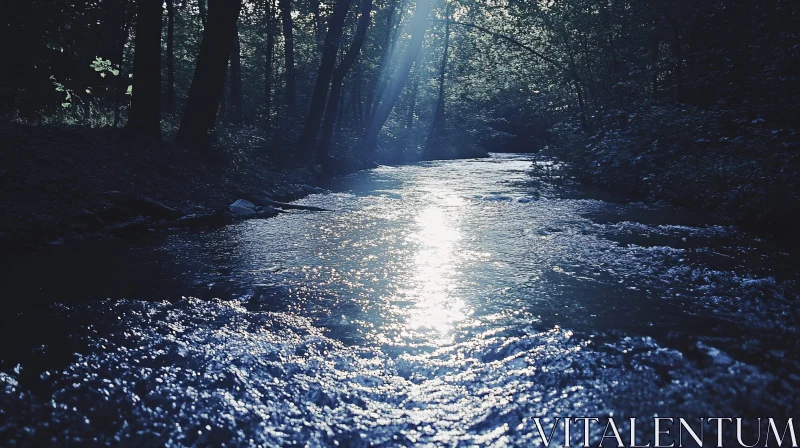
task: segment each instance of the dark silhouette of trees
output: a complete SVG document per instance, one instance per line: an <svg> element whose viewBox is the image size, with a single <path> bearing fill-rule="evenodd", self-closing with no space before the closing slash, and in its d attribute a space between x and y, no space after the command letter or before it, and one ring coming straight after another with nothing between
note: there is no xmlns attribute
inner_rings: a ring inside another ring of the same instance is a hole
<svg viewBox="0 0 800 448"><path fill-rule="evenodd" d="M425 150L425 156L429 158L433 153L438 140L444 139L446 130L445 125L445 77L447 66L449 46L450 32L451 5L448 4L446 8L446 16L444 48L439 73L439 89L436 107Z"/></svg>
<svg viewBox="0 0 800 448"><path fill-rule="evenodd" d="M264 78L264 93L265 115L265 131L269 133L271 122L273 80L273 61L275 42L275 0L265 0L265 17L266 39L266 45L264 69L265 73Z"/></svg>
<svg viewBox="0 0 800 448"><path fill-rule="evenodd" d="M177 136L178 141L188 146L204 150L208 144L209 134L214 124L220 99L222 94L228 61L237 30L236 24L241 6L241 0L209 0L207 22L204 31L197 64L185 107L183 116Z"/></svg>
<svg viewBox="0 0 800 448"><path fill-rule="evenodd" d="M168 19L167 48L166 47L167 55L167 111L170 113L174 112L174 103L175 99L174 84L174 36L175 14L175 0L166 0Z"/></svg>
<svg viewBox="0 0 800 448"><path fill-rule="evenodd" d="M129 123L130 128L159 139L161 132L160 121L160 103L161 89L160 82L161 52L161 27L162 5L160 0L137 0L137 18L133 75L133 92Z"/></svg>
<svg viewBox="0 0 800 448"><path fill-rule="evenodd" d="M641 190L649 188L641 179L695 179L692 191L740 184L724 172L746 177L766 170L770 160L787 160L800 111L800 89L796 80L800 55L800 36L795 31L800 5L789 0L743 0L731 3L661 1L581 0L487 4L473 0L339 0L335 2L273 0L175 0L107 0L60 6L41 0L5 0L0 21L4 42L0 75L0 119L36 124L98 127L125 126L144 134L169 137L201 150L210 144L239 160L255 155L293 164L358 169L375 162L392 163L480 154L489 151L552 151L568 159L589 178L630 184ZM675 167L697 158L691 177L674 175ZM756 185L772 175L762 174L747 185ZM743 165L757 168L738 173Z"/></svg>
<svg viewBox="0 0 800 448"><path fill-rule="evenodd" d="M329 156L330 145L334 130L334 124L340 108L344 80L361 51L370 21L372 6L372 0L362 0L360 15L354 38L344 57L334 71L331 83L331 87L321 131L320 140L317 149L316 160L321 163L326 163Z"/></svg>
<svg viewBox="0 0 800 448"><path fill-rule="evenodd" d="M340 44L344 23L352 0L337 0L330 20L325 38L321 62L314 88L310 107L305 126L299 144L301 155L305 157L313 156L313 151L323 114L335 63Z"/></svg>
<svg viewBox="0 0 800 448"><path fill-rule="evenodd" d="M292 15L292 0L278 0L278 6L280 10L282 22L284 43L285 77L285 100L289 117L293 118L296 113L296 70L294 56L293 20Z"/></svg>
<svg viewBox="0 0 800 448"><path fill-rule="evenodd" d="M242 94L242 74L241 51L238 27L234 34L233 43L230 59L230 106L229 117L231 122L237 124L241 122L242 105L243 101Z"/></svg>
<svg viewBox="0 0 800 448"><path fill-rule="evenodd" d="M363 152L369 156L375 152L378 134L388 118L407 81L410 70L420 50L429 25L430 2L426 0L419 0L413 17L409 23L409 30L412 36L404 53L401 58L385 92L382 96L377 108L366 129L363 140Z"/></svg>

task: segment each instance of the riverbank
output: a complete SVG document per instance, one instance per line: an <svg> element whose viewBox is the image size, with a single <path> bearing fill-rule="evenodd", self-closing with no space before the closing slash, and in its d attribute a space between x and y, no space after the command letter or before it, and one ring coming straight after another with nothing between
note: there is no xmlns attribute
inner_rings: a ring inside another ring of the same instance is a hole
<svg viewBox="0 0 800 448"><path fill-rule="evenodd" d="M800 136L793 124L730 110L714 109L706 110L686 105L651 103L635 110L609 114L603 126L587 139L575 124L554 129L560 140L551 152L569 162L574 175L582 182L652 202L662 202L692 210L701 211L728 218L741 225L772 234L786 235L795 233L795 220L800 214Z"/></svg>
<svg viewBox="0 0 800 448"><path fill-rule="evenodd" d="M217 225L232 221L235 217L228 207L239 198L266 205L257 211L267 217L279 212L265 204L270 201L291 201L321 190L315 183L314 175L306 168L280 167L261 150L202 156L170 142L154 140L116 129L73 129L34 127L15 124L0 124L0 237L0 247L41 245L118 236L128 236L176 227Z"/></svg>

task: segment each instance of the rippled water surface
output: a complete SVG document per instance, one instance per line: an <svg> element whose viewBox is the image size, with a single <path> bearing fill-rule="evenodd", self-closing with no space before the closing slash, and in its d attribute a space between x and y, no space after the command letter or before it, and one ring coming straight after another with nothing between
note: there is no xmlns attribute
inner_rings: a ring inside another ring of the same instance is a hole
<svg viewBox="0 0 800 448"><path fill-rule="evenodd" d="M528 156L496 155L491 158L380 168L340 180L331 192L300 200L330 212L289 212L275 219L246 221L216 231L175 233L141 241L47 248L31 254L4 256L2 283L5 304L0 369L0 440L3 444L245 445L524 445L540 441L532 418L562 416L679 417L722 416L796 416L800 402L797 261L779 244L667 208L600 201L553 176L553 164Z"/></svg>

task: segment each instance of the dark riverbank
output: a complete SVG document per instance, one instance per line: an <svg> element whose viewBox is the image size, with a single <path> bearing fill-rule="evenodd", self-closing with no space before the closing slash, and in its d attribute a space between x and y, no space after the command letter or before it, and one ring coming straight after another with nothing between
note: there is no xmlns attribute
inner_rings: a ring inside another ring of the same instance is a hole
<svg viewBox="0 0 800 448"><path fill-rule="evenodd" d="M103 129L65 129L2 124L0 128L0 218L0 246L33 246L41 244L88 240L113 236L127 236L175 227L217 225L232 221L229 205L239 198L257 202L264 200L290 201L321 190L315 183L314 174L305 168L279 166L262 151L226 151L224 155L203 156L175 144L134 135L123 130ZM264 215L274 215L276 211L266 207L260 210Z"/></svg>
<svg viewBox="0 0 800 448"><path fill-rule="evenodd" d="M796 221L800 214L800 135L793 124L749 115L742 111L715 109L705 110L687 105L652 103L643 107L609 118L602 128L586 136L574 126L563 126L554 130L560 137L552 152L570 163L572 174L582 182L648 202L661 202L691 210L709 213L762 233L795 238Z"/></svg>

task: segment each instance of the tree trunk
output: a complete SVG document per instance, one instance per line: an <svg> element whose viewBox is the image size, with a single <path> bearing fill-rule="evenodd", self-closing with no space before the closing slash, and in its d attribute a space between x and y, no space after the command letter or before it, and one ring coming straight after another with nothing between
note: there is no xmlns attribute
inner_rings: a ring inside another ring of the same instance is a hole
<svg viewBox="0 0 800 448"><path fill-rule="evenodd" d="M115 106L114 111L114 122L113 127L117 128L120 121L120 112L121 104L124 93L124 85L123 80L127 78L123 73L124 59L124 51L128 38L128 27L126 9L126 2L120 2L120 25L117 46L117 57L116 61L119 69L119 74L116 78Z"/></svg>
<svg viewBox="0 0 800 448"><path fill-rule="evenodd" d="M232 52L230 58L230 110L229 114L231 122L238 124L241 122L242 96L242 78L241 65L240 42L237 26L237 30L234 34L234 40L232 48Z"/></svg>
<svg viewBox="0 0 800 448"><path fill-rule="evenodd" d="M236 25L241 5L241 0L209 0L208 18L200 48L195 71L177 138L180 143L204 151L208 144L209 134L214 124L226 74L227 65L236 32Z"/></svg>
<svg viewBox="0 0 800 448"><path fill-rule="evenodd" d="M219 100L218 117L221 119L225 119L227 116L227 103L226 88L229 81L229 74L230 70L229 65L229 61L226 64L226 71L224 76L222 85L222 89Z"/></svg>
<svg viewBox="0 0 800 448"><path fill-rule="evenodd" d="M371 84L366 96L366 119L369 120L378 104L380 100L380 92L382 83L383 73L389 63L390 49L392 46L392 26L394 14L396 7L395 2L392 2L387 13L386 26L386 31L383 37L383 43L381 61L377 71L373 75Z"/></svg>
<svg viewBox="0 0 800 448"><path fill-rule="evenodd" d="M411 130L413 128L416 100L418 92L419 82L419 75L417 74L418 68L415 68L415 71L412 89L411 93L409 109L407 117L407 124L406 122L407 129Z"/></svg>
<svg viewBox="0 0 800 448"><path fill-rule="evenodd" d="M174 31L175 13L174 0L166 0L168 16L167 56L167 110L170 114L174 112L174 43Z"/></svg>
<svg viewBox="0 0 800 448"><path fill-rule="evenodd" d="M421 48L429 23L430 0L419 0L417 4L414 17L409 21L408 28L412 36L404 53L399 62L386 91L368 125L365 132L363 144L364 152L369 155L373 154L376 148L378 135L385 122L388 118L408 78L410 70Z"/></svg>
<svg viewBox="0 0 800 448"><path fill-rule="evenodd" d="M344 114L346 102L345 103L346 95L347 94L341 94L340 97L339 107L340 113L338 114L338 118L336 128L341 131L342 126L342 122Z"/></svg>
<svg viewBox="0 0 800 448"><path fill-rule="evenodd" d="M309 0L309 9L313 17L313 22L314 34L317 45L320 49L324 51L324 45L323 47L324 37L324 26L322 18L320 12L320 0Z"/></svg>
<svg viewBox="0 0 800 448"><path fill-rule="evenodd" d="M160 0L138 0L134 59L132 103L129 121L129 127L152 137L160 138L160 103L161 25L162 5Z"/></svg>
<svg viewBox="0 0 800 448"><path fill-rule="evenodd" d="M369 25L372 6L372 0L362 0L362 4L361 11L356 31L351 45L344 57L334 72L331 84L331 88L328 100L316 157L318 162L323 163L328 159L330 144L334 129L335 120L337 115L344 80L347 74L356 60L362 48L366 35L367 29Z"/></svg>
<svg viewBox="0 0 800 448"><path fill-rule="evenodd" d="M198 0L198 7L202 25L204 29L207 23L208 13L208 11L207 0Z"/></svg>
<svg viewBox="0 0 800 448"><path fill-rule="evenodd" d="M439 88L437 104L427 141L425 149L426 157L433 156L432 152L437 142L436 140L443 136L445 127L445 78L448 55L449 47L451 6L448 4L446 8L446 15L447 19L445 27L445 38L443 55L439 75Z"/></svg>
<svg viewBox="0 0 800 448"><path fill-rule="evenodd" d="M266 20L267 36L265 68L265 83L264 87L265 101L265 132L269 133L272 103L272 64L274 48L274 40L275 36L274 29L274 17L275 5L274 0L266 0Z"/></svg>
<svg viewBox="0 0 800 448"><path fill-rule="evenodd" d="M286 88L286 96L287 113L290 119L295 116L296 110L296 78L294 56L293 25L293 20L291 16L292 6L291 0L279 0L278 5L281 12L284 41Z"/></svg>
<svg viewBox="0 0 800 448"><path fill-rule="evenodd" d="M305 157L311 156L315 144L324 110L329 87L334 68L343 30L343 26L352 0L337 0L331 17L329 21L328 30L325 37L324 48L317 78L315 84L310 108L305 127L301 136L299 147L301 155Z"/></svg>
<svg viewBox="0 0 800 448"><path fill-rule="evenodd" d="M353 100L353 105L355 120L358 125L362 125L365 120L365 109L362 103L362 86L360 82L359 82L354 86L353 93L351 96ZM339 129L341 129L341 119L339 122Z"/></svg>

